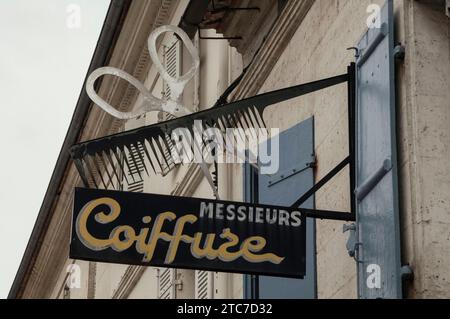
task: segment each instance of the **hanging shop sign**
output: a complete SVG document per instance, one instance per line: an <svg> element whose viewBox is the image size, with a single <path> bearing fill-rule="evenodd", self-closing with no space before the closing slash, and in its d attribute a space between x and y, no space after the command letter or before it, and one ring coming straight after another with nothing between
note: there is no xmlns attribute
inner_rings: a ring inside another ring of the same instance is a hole
<svg viewBox="0 0 450 319"><path fill-rule="evenodd" d="M214 200L80 188L75 190L70 257L74 259L103 262L138 265L266 275L295 278L303 278L306 271L306 213L301 210L292 208Z"/></svg>
<svg viewBox="0 0 450 319"><path fill-rule="evenodd" d="M110 188L125 183L129 185L143 180L144 170L148 177L170 171L179 162L180 154L200 151L200 167L217 197L217 182L210 173L202 150L209 145L210 139L202 135L181 148L175 147L179 141L176 132L181 128L197 136L196 123L202 128L218 130L225 146L229 140L232 152L239 142L237 137L226 135L228 129L268 130L264 120L264 111L270 106L344 83L348 84L349 124L353 123L354 103L354 65L349 67L347 73L316 81L274 91L226 104L226 96L222 96L215 107L191 114L188 108L180 103L180 97L184 87L199 67L198 53L183 31L176 27L164 26L154 31L149 39L149 52L159 72L171 89L170 98L161 100L155 97L136 79L123 71L109 67L97 69L89 77L86 84L87 93L96 105L118 119L132 119L148 112L165 112L176 118L74 145L69 151L86 189L76 189L75 195L70 257L74 259L127 264L254 274L296 278L304 278L306 270L306 217L347 221L355 221L354 204L350 213L318 210L297 209L345 167L350 165L351 195L353 199L354 181L354 128L350 124L349 131L350 155L297 200L290 208L213 200L102 190L98 187ZM96 80L103 75L112 75L122 78L138 89L144 98L134 112L124 113L117 110L98 96L94 89ZM168 31L176 33L183 41L194 61L190 70L180 78L170 78L157 57L156 40L160 34Z"/></svg>

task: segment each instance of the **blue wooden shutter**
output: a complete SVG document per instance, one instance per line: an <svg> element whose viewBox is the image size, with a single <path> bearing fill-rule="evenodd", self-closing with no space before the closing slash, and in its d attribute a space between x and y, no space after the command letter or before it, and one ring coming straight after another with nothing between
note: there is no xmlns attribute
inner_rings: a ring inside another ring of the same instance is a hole
<svg viewBox="0 0 450 319"><path fill-rule="evenodd" d="M313 186L314 180L313 170L314 156L314 118L307 120L280 134L280 163L279 172L273 176L263 175L257 175L257 189L252 189L256 193L260 203L273 205L290 206L303 194ZM308 218L307 225L307 274L304 280L287 279L259 276L259 289L258 294L261 299L279 298L302 299L311 299L316 298L316 269L315 246L315 221ZM251 298L251 277L247 276L245 280L246 297ZM308 208L314 208L314 195L301 207ZM254 195L249 192L250 186L246 188L246 199L251 200ZM247 169L247 187L250 183L252 178Z"/></svg>
<svg viewBox="0 0 450 319"><path fill-rule="evenodd" d="M395 122L395 90L393 1L389 0L381 11L381 28L369 29L358 44L360 55L357 61L357 112L356 145L357 150L356 171L357 225L359 241L358 252L358 290L360 298L401 298L400 230L399 223L397 184L396 127Z"/></svg>

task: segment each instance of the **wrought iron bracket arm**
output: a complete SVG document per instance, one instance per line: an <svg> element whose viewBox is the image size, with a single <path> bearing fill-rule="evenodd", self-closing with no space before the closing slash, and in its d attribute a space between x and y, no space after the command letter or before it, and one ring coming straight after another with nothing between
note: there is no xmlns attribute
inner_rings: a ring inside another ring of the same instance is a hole
<svg viewBox="0 0 450 319"><path fill-rule="evenodd" d="M316 184L298 199L291 207L300 207L304 203L314 194L319 190L334 177L340 172L348 165L350 164L350 156L348 156ZM307 217L319 219L335 220L342 221L356 221L356 216L352 211L351 213L345 212L328 211L316 210L306 210L302 210L307 212Z"/></svg>

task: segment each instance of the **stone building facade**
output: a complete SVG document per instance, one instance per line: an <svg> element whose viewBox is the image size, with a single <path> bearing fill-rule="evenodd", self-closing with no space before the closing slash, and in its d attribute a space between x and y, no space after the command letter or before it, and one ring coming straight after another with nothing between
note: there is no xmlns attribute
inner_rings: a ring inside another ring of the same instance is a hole
<svg viewBox="0 0 450 319"><path fill-rule="evenodd" d="M166 24L179 25L189 34L199 51L201 64L198 73L185 89L182 101L194 112L211 107L235 80L244 74L237 86L227 98L231 102L270 91L345 73L349 64L355 60L354 51L346 49L355 46L367 29L371 3L383 6L386 0L245 0L199 1L177 0L143 0L123 1L113 0L90 69L108 65L123 69L138 78L156 97L166 94L167 87L152 64L147 48L147 39L152 30ZM404 59L396 63L396 95L398 170L402 264L411 266L415 279L404 282L404 298L450 298L450 162L450 20L446 14L445 1L394 0L395 38L405 49ZM14 298L249 298L249 278L242 275L109 264L69 260L68 253L73 187L81 185L78 173L66 154L70 144L165 120L164 114L149 113L139 119L126 122L115 119L92 104L83 91L29 244L10 294ZM337 86L303 98L278 104L265 112L266 125L285 131L314 116L314 181L318 181L348 155L348 127L347 90L345 86ZM315 278L311 298L357 298L358 277L355 260L349 257L346 245L349 233L342 233L343 222L316 220L315 225ZM197 164L176 168L164 176L153 176L136 187L145 192L207 198L214 195ZM315 208L350 211L349 172L346 168L315 195ZM132 110L140 98L136 90L117 78L106 76L97 90L110 104L123 111ZM219 166L219 192L222 199L245 201L245 180L244 165L232 164ZM168 34L159 41L160 58L179 75L190 67L190 57L176 37ZM80 273L80 288L68 288L67 280L74 270Z"/></svg>

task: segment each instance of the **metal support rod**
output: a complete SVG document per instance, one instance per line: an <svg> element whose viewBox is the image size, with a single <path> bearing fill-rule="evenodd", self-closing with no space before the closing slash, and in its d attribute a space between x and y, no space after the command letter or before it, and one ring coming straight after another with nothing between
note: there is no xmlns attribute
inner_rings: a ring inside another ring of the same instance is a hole
<svg viewBox="0 0 450 319"><path fill-rule="evenodd" d="M306 217L311 218L325 220L330 220L343 221L352 222L356 220L355 218L355 214L347 212L330 211L324 210L302 209L299 210L307 215L306 216Z"/></svg>
<svg viewBox="0 0 450 319"><path fill-rule="evenodd" d="M224 11L260 11L260 8L258 7L226 7L216 8L215 1L213 0L211 2L213 10L211 13L216 13Z"/></svg>
<svg viewBox="0 0 450 319"><path fill-rule="evenodd" d="M356 180L356 145L355 140L356 124L355 120L356 108L355 97L356 99L356 63L351 63L348 67L347 73L348 87L348 119L349 141L349 156L346 158L294 203L291 207L299 207L348 165L350 166L349 175L350 182L349 189L350 187L351 213L311 210L307 217L320 219L324 219L348 221L356 221L356 198L355 194Z"/></svg>
<svg viewBox="0 0 450 319"><path fill-rule="evenodd" d="M260 202L259 201L259 174L257 170L250 166L248 166L249 172L250 181L249 183L251 186L250 201L255 204ZM260 285L259 284L259 276L257 275L252 275L250 276L251 282L251 297L256 300L260 299L259 289Z"/></svg>
<svg viewBox="0 0 450 319"><path fill-rule="evenodd" d="M354 62L349 65L348 70L348 119L349 141L349 154L350 160L349 167L350 165L349 180L350 193L351 209L351 213L356 213L356 198L355 194L356 184L356 143L355 139L356 129L356 65Z"/></svg>
<svg viewBox="0 0 450 319"><path fill-rule="evenodd" d="M319 190L329 181L334 177L347 166L350 162L350 157L347 157L323 178L309 190L296 201L291 207L296 208L298 208L314 194Z"/></svg>

